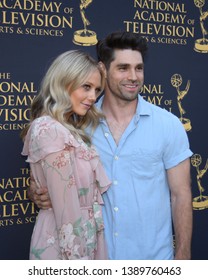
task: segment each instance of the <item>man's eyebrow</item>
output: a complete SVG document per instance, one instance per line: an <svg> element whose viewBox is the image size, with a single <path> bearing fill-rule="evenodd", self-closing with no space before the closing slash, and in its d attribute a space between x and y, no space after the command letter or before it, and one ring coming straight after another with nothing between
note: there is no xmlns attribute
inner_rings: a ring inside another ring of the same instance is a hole
<svg viewBox="0 0 208 280"><path fill-rule="evenodd" d="M118 65L117 63L117 67L122 66L126 66L127 67L132 65L128 63L119 63ZM137 66L141 67L142 66L143 68L144 64L145 63L139 63L134 66L139 67Z"/></svg>
<svg viewBox="0 0 208 280"><path fill-rule="evenodd" d="M125 63L118 63L117 66L124 66L129 65L131 64Z"/></svg>

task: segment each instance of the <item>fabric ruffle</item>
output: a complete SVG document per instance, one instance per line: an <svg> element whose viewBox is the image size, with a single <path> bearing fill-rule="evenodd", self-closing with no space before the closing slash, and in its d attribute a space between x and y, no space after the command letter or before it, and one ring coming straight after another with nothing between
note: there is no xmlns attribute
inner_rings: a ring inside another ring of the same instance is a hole
<svg viewBox="0 0 208 280"><path fill-rule="evenodd" d="M60 123L53 119L49 116L45 116L37 119L32 123L30 128L25 139L23 148L22 155L28 155L27 162L35 163L45 158L47 155L63 150L67 145L77 148L79 144L72 135L67 129L63 129L63 127Z"/></svg>
<svg viewBox="0 0 208 280"><path fill-rule="evenodd" d="M95 147L92 146L88 152L88 154L87 158L90 162L92 169L95 173L95 177L99 191L101 194L107 190L111 183L111 182L108 178L101 163L99 156L95 148ZM80 150L82 150L84 148L80 147ZM79 154L80 152L79 150Z"/></svg>
<svg viewBox="0 0 208 280"><path fill-rule="evenodd" d="M43 159L48 155L62 150L68 146L76 148L78 152L77 155L78 157L83 159L89 161L93 171L94 171L98 189L99 189L98 196L98 203L103 204L102 196L100 195L108 189L111 183L105 173L96 149L93 146L89 148L81 139L76 140L72 134L58 122L49 116L44 116L37 119L32 123L25 140L22 155L27 155L28 157L26 161L33 163L37 162Z"/></svg>

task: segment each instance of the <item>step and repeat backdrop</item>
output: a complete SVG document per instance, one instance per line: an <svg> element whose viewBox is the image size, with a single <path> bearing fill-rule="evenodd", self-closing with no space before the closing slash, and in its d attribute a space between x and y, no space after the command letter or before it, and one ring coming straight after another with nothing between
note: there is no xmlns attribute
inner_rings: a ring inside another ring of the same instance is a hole
<svg viewBox="0 0 208 280"><path fill-rule="evenodd" d="M169 0L165 1L153 0L66 0L58 1L48 0L44 1L34 0L1 0L0 5L0 163L0 259L28 259L30 239L38 209L27 198L26 191L29 184L29 167L21 156L22 144L19 134L29 119L30 111L29 106L36 95L42 78L50 62L59 54L70 49L81 49L96 57L95 46L98 39L102 38L112 31L120 30L142 34L149 41L149 53L145 63L145 83L140 93L145 99L177 115L187 132L193 153L191 160L194 224L193 234L192 259L208 259L208 135L207 130L208 113L207 109L208 101L208 90L207 86L208 76L208 0Z"/></svg>

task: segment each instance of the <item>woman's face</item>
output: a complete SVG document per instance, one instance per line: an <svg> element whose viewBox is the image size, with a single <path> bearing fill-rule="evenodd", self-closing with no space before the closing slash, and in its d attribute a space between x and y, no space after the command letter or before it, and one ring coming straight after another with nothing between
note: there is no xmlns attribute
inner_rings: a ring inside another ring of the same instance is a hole
<svg viewBox="0 0 208 280"><path fill-rule="evenodd" d="M100 71L96 69L92 72L91 72L86 80L80 87L75 90L71 92L70 93L70 88L69 90L72 104L72 108L75 113L83 117L95 102L97 97L98 97L101 92L101 87L102 89L101 82L101 76Z"/></svg>

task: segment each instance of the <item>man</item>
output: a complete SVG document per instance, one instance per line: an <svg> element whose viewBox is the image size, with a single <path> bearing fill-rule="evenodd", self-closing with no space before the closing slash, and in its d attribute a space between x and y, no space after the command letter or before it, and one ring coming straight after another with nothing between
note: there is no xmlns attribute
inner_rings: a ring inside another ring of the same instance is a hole
<svg viewBox="0 0 208 280"><path fill-rule="evenodd" d="M106 84L104 96L98 101L97 106L102 110L106 117L100 123L93 135L93 142L99 153L104 166L109 177L112 181L112 185L103 197L105 204L103 212L105 227L105 234L110 259L149 259L153 260L160 259L191 259L192 213L192 200L190 178L190 157L192 153L189 148L187 135L179 119L167 111L145 101L138 94L144 82L144 56L147 50L147 45L145 39L136 34L124 32L117 32L111 34L104 39L98 42L97 49L98 58L106 76ZM172 223L174 227L175 241L175 253L173 249L172 230ZM46 195L42 195L37 201L38 206L44 207L40 200L44 200Z"/></svg>

